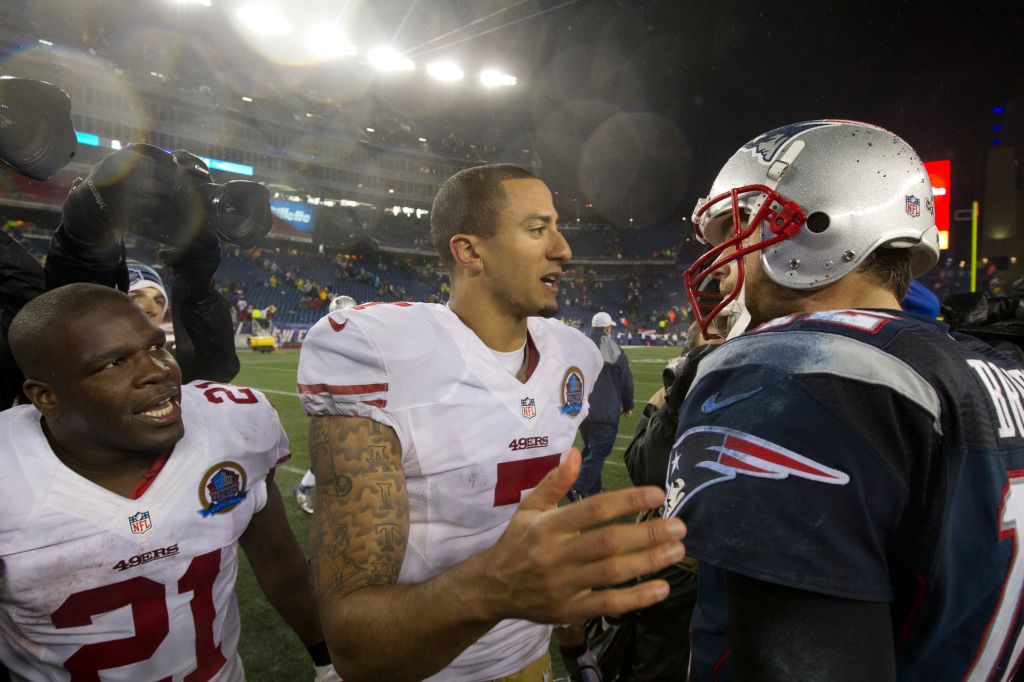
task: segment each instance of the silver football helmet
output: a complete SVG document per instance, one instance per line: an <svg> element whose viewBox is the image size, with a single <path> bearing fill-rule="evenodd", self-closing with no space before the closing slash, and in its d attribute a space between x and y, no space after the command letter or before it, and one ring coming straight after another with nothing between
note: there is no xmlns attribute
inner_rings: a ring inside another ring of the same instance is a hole
<svg viewBox="0 0 1024 682"><path fill-rule="evenodd" d="M881 128L862 122L824 119L789 125L760 135L741 147L721 169L707 197L699 200L692 216L697 239L711 247L683 274L688 299L706 337L717 336L707 330L712 319L741 294L743 282L743 255L759 250L763 270L776 284L795 289L818 289L854 271L868 255L881 246L910 249L914 277L930 269L939 260L938 233L934 218L934 203L929 176L916 152L903 139ZM733 261L739 277L732 291L717 299L701 290L701 285L715 269Z"/></svg>
<svg viewBox="0 0 1024 682"><path fill-rule="evenodd" d="M329 313L339 310L355 307L357 304L356 300L352 297L347 295L334 296L329 305Z"/></svg>

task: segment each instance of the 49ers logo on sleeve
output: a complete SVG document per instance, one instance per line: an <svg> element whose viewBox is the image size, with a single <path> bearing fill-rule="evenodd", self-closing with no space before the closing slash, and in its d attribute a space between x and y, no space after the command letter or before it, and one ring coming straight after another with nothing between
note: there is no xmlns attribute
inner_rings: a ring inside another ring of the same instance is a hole
<svg viewBox="0 0 1024 682"><path fill-rule="evenodd" d="M846 485L849 481L849 475L776 444L740 431L723 427L701 426L690 429L678 439L671 454L666 480L667 484L666 517L677 514L683 505L708 486L734 480L739 475L776 480L792 477L834 485ZM684 483L682 475L684 467L688 475Z"/></svg>
<svg viewBox="0 0 1024 682"><path fill-rule="evenodd" d="M571 366L566 371L561 383L560 394L561 405L560 412L564 415L571 417L577 416L582 412L585 393L584 388L585 384L583 372L577 367Z"/></svg>
<svg viewBox="0 0 1024 682"><path fill-rule="evenodd" d="M232 461L223 461L210 468L201 479L198 492L202 508L199 513L204 517L228 511L236 506L247 497L247 474L242 466Z"/></svg>

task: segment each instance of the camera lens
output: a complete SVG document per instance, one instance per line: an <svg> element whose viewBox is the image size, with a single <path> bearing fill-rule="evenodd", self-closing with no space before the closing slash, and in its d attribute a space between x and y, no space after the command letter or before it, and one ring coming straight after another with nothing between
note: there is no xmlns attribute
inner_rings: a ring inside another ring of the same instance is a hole
<svg viewBox="0 0 1024 682"><path fill-rule="evenodd" d="M230 181L222 185L218 196L213 203L217 232L222 239L244 248L251 247L269 231L272 223L272 218L269 207L269 192L266 187L258 183L247 181Z"/></svg>
<svg viewBox="0 0 1024 682"><path fill-rule="evenodd" d="M17 78L0 78L0 158L19 172L35 179L46 180L65 166L75 154L77 142L70 116L70 101L64 92L47 83Z"/></svg>

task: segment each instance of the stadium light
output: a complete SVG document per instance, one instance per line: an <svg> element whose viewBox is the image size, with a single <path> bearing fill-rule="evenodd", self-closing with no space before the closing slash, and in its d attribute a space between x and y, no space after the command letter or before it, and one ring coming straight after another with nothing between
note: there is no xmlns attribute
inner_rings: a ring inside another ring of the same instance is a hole
<svg viewBox="0 0 1024 682"><path fill-rule="evenodd" d="M453 82L462 80L464 77L464 73L458 65L450 61L443 61L441 62L434 62L427 65L426 70L429 75L437 80L445 82Z"/></svg>
<svg viewBox="0 0 1024 682"><path fill-rule="evenodd" d="M516 77L499 71L494 69L488 69L480 72L480 83L486 87L506 87L516 85L517 81Z"/></svg>
<svg viewBox="0 0 1024 682"><path fill-rule="evenodd" d="M321 24L313 26L306 31L305 38L307 48L314 54L323 58L330 59L354 56L357 52L357 48L348 41L337 27L332 24Z"/></svg>
<svg viewBox="0 0 1024 682"><path fill-rule="evenodd" d="M38 41L41 44L48 46L52 46L55 44L54 43L48 40L40 38Z"/></svg>
<svg viewBox="0 0 1024 682"><path fill-rule="evenodd" d="M404 71L412 71L415 67L415 63L398 52L388 47L378 47L370 51L368 55L368 59L373 66L379 70L391 72Z"/></svg>
<svg viewBox="0 0 1024 682"><path fill-rule="evenodd" d="M253 3L241 7L236 11L236 16L247 29L256 34L267 36L281 36L290 34L292 30L291 22L273 5L268 3Z"/></svg>

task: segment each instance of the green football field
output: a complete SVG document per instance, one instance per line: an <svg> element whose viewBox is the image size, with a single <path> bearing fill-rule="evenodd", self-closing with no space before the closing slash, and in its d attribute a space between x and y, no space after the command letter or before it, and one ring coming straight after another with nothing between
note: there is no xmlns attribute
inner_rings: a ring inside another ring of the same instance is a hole
<svg viewBox="0 0 1024 682"><path fill-rule="evenodd" d="M295 394L298 351L278 351L269 354L241 351L241 371L234 383L259 389L275 404L291 443L292 460L278 467L276 481L284 498L290 521L302 547L307 548L310 517L295 506L292 489L308 467L307 419ZM245 560L240 562L237 589L242 621L240 652L246 671L246 677L253 682L312 679L312 663L298 639L279 618L261 593ZM632 436L637 417L646 399L661 387L661 372L666 362L680 353L678 348L627 348L626 352L634 375L636 408L633 417L622 417L615 449L607 460L602 474L605 489L613 489L630 485L621 454ZM561 673L561 662L553 655L556 677ZM382 655L386 655L387 646L381 646Z"/></svg>

